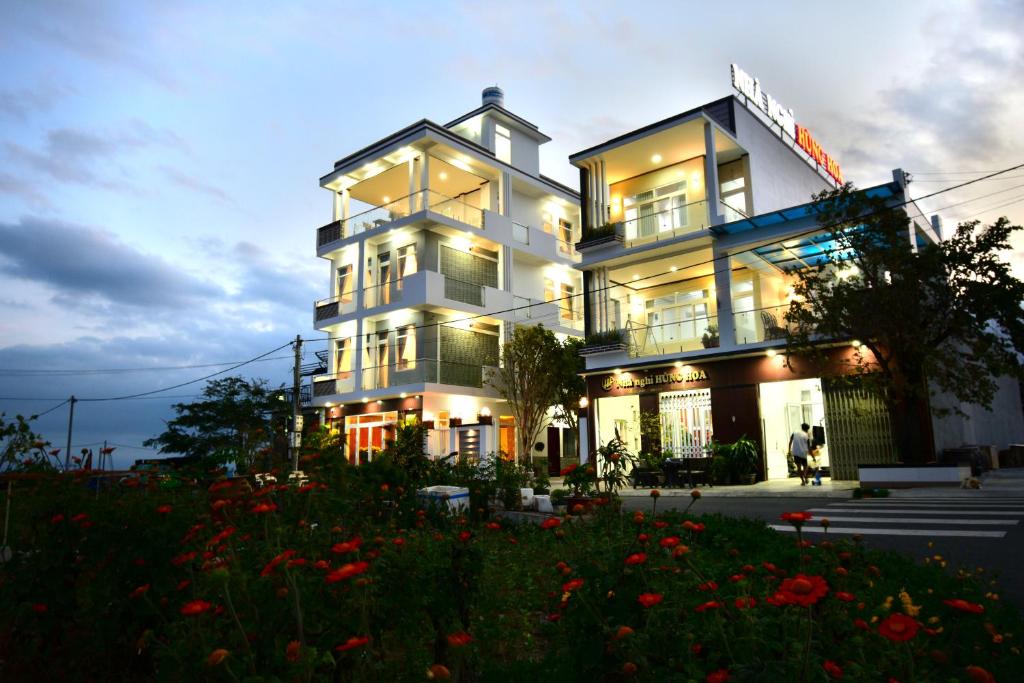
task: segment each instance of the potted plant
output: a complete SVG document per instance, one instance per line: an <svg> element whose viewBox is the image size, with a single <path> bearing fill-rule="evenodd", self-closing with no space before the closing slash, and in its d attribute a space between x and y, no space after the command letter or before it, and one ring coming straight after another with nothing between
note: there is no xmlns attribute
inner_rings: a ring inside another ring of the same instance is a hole
<svg viewBox="0 0 1024 683"><path fill-rule="evenodd" d="M564 477L563 484L568 490L568 494L564 500L570 513L578 511L587 512L593 508L593 494L596 489L596 469L591 465L578 465L574 464L562 470L560 474ZM576 506L582 506L581 510Z"/></svg>
<svg viewBox="0 0 1024 683"><path fill-rule="evenodd" d="M628 452L623 442L619 438L614 438L605 445L599 448L598 453L602 469L601 478L605 485L607 493L614 497L620 488L624 487L627 482L627 476L629 471L637 466L637 458Z"/></svg>
<svg viewBox="0 0 1024 683"><path fill-rule="evenodd" d="M712 323L707 326L701 340L704 348L718 348L720 341L718 324Z"/></svg>
<svg viewBox="0 0 1024 683"><path fill-rule="evenodd" d="M757 466L758 452L756 443L744 436L729 446L729 454L728 458L735 482L741 484L755 484L757 476Z"/></svg>

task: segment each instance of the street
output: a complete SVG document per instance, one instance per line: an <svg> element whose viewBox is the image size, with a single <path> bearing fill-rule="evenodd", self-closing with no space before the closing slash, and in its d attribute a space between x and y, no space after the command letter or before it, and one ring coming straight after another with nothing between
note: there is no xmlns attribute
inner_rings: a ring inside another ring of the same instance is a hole
<svg viewBox="0 0 1024 683"><path fill-rule="evenodd" d="M1024 516L1024 496L990 496L973 500L944 497L890 498L860 500L831 498L731 497L704 496L690 509L693 514L717 513L740 518L759 519L782 533L793 534L792 526L779 520L781 513L791 511L810 511L815 518L804 527L805 536L813 541L825 538L819 519L829 518L828 536L848 536L859 532L866 546L899 552L920 562L927 556L939 555L948 562L948 570L984 568L986 575L999 581L994 590L1020 608L1024 605L1024 569L1018 556L1024 537L1019 522ZM660 497L658 509L683 509L691 502L688 497ZM624 510L651 510L650 497L624 497Z"/></svg>

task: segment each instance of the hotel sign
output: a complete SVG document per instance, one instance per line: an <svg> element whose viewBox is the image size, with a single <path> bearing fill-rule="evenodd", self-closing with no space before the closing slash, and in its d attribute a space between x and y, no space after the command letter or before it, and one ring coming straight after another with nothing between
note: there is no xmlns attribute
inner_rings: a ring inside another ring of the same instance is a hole
<svg viewBox="0 0 1024 683"><path fill-rule="evenodd" d="M615 389L641 389L647 386L666 384L677 384L689 382L707 381L707 373L703 370L692 370L687 372L674 371L633 376L633 373L626 373L616 376L609 375L602 381L602 387L606 392Z"/></svg>
<svg viewBox="0 0 1024 683"><path fill-rule="evenodd" d="M744 96L748 108L757 108L771 121L779 126L779 135L783 140L787 136L799 147L810 156L810 160L816 167L820 167L836 182L841 185L844 181L838 162L824 151L806 128L796 123L792 109L787 109L770 95L761 89L759 80L741 69L737 64L731 64L732 86Z"/></svg>

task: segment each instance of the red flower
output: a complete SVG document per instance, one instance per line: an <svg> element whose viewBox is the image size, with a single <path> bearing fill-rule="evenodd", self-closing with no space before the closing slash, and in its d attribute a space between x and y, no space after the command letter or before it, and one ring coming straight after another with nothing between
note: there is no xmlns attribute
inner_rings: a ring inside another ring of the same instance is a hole
<svg viewBox="0 0 1024 683"><path fill-rule="evenodd" d="M561 618L561 614L556 612L556 613L549 614L547 617L547 621L552 622L556 622L560 620Z"/></svg>
<svg viewBox="0 0 1024 683"><path fill-rule="evenodd" d="M737 608L740 609L752 608L756 606L757 602L755 598L751 597L739 597L735 599L734 603Z"/></svg>
<svg viewBox="0 0 1024 683"><path fill-rule="evenodd" d="M580 588L584 585L584 580L578 578L569 581L562 585L562 592L571 592Z"/></svg>
<svg viewBox="0 0 1024 683"><path fill-rule="evenodd" d="M708 674L706 678L707 683L724 683L730 679L730 675L728 669L719 669Z"/></svg>
<svg viewBox="0 0 1024 683"><path fill-rule="evenodd" d="M79 513L71 518L71 522L76 523L80 523L88 519L88 515L85 513Z"/></svg>
<svg viewBox="0 0 1024 683"><path fill-rule="evenodd" d="M662 529L667 527L669 523L663 520L658 520L653 522L653 526L657 529Z"/></svg>
<svg viewBox="0 0 1024 683"><path fill-rule="evenodd" d="M458 539L462 542L466 542L470 540L472 536L471 532L467 531L461 531L458 535Z"/></svg>
<svg viewBox="0 0 1024 683"><path fill-rule="evenodd" d="M308 560L304 558L297 558L295 559L290 559L286 564L287 568L307 566Z"/></svg>
<svg viewBox="0 0 1024 683"><path fill-rule="evenodd" d="M31 605L31 609L35 612L39 614L45 614L48 610L48 605L41 603L36 603Z"/></svg>
<svg viewBox="0 0 1024 683"><path fill-rule="evenodd" d="M203 600L194 600L184 604L180 610L180 614L187 616L197 616L211 609L212 605L210 602Z"/></svg>
<svg viewBox="0 0 1024 683"><path fill-rule="evenodd" d="M187 579L183 579L177 584L176 589L177 591L181 591L187 588L191 584L191 580Z"/></svg>
<svg viewBox="0 0 1024 683"><path fill-rule="evenodd" d="M338 554L344 554L356 551L360 546L362 542L361 537L355 537L349 541L336 544L332 546L331 551Z"/></svg>
<svg viewBox="0 0 1024 683"><path fill-rule="evenodd" d="M825 672L833 679L842 679L844 674L842 669L834 662L830 660L826 660L822 666Z"/></svg>
<svg viewBox="0 0 1024 683"><path fill-rule="evenodd" d="M325 582L332 583L340 581L365 572L369 567L369 563L364 561L349 563L332 572L325 577Z"/></svg>
<svg viewBox="0 0 1024 683"><path fill-rule="evenodd" d="M843 591L835 593L835 597L839 600L846 602L851 602L857 599L853 594Z"/></svg>
<svg viewBox="0 0 1024 683"><path fill-rule="evenodd" d="M345 643L336 647L336 651L345 651L350 650L364 646L370 642L371 638L368 636L352 636Z"/></svg>
<svg viewBox="0 0 1024 683"><path fill-rule="evenodd" d="M326 570L330 569L330 563L325 560L318 560L313 565L315 569L322 570Z"/></svg>
<svg viewBox="0 0 1024 683"><path fill-rule="evenodd" d="M620 626L613 637L614 640L620 640L634 633L634 629L628 626Z"/></svg>
<svg viewBox="0 0 1024 683"><path fill-rule="evenodd" d="M170 561L172 565L178 566L192 561L197 555L197 551L192 551L190 552L184 553L174 557Z"/></svg>
<svg viewBox="0 0 1024 683"><path fill-rule="evenodd" d="M965 670L969 678L972 683L995 683L996 680L992 674L982 667L975 665L968 665Z"/></svg>
<svg viewBox="0 0 1024 683"><path fill-rule="evenodd" d="M776 592L764 599L769 604L778 607L783 607L792 603L789 593Z"/></svg>
<svg viewBox="0 0 1024 683"><path fill-rule="evenodd" d="M173 511L173 506L165 504L160 506L156 508L156 512L160 514L168 514Z"/></svg>
<svg viewBox="0 0 1024 683"><path fill-rule="evenodd" d="M447 642L452 647L462 647L467 645L473 641L473 637L465 631L461 631L459 632L447 635Z"/></svg>
<svg viewBox="0 0 1024 683"><path fill-rule="evenodd" d="M660 491L656 489L652 489L649 494L651 498L657 498L661 495Z"/></svg>
<svg viewBox="0 0 1024 683"><path fill-rule="evenodd" d="M660 603L663 599L663 595L658 593L643 593L638 596L637 600L644 608L649 608Z"/></svg>
<svg viewBox="0 0 1024 683"><path fill-rule="evenodd" d="M660 540L659 545L665 548L671 548L677 546L680 542L680 538L675 536L670 536L672 537L667 537Z"/></svg>
<svg viewBox="0 0 1024 683"><path fill-rule="evenodd" d="M138 598L144 595L150 588L150 584L144 584L139 586L132 591L129 596L131 598Z"/></svg>
<svg viewBox="0 0 1024 683"><path fill-rule="evenodd" d="M206 543L206 547L212 547L218 545L236 532L235 527L228 527L214 536Z"/></svg>
<svg viewBox="0 0 1024 683"><path fill-rule="evenodd" d="M542 529L552 529L557 527L561 525L561 520L556 517L550 517L540 524Z"/></svg>
<svg viewBox="0 0 1024 683"><path fill-rule="evenodd" d="M264 502L265 503L260 503L253 507L250 512L254 514L262 514L272 512L278 509L276 505L277 504Z"/></svg>
<svg viewBox="0 0 1024 683"><path fill-rule="evenodd" d="M450 670L444 665L435 663L428 668L427 673L427 678L433 680L447 680L451 677Z"/></svg>
<svg viewBox="0 0 1024 683"><path fill-rule="evenodd" d="M288 643L286 647L286 659L291 662L297 662L301 657L301 642L294 640Z"/></svg>
<svg viewBox="0 0 1024 683"><path fill-rule="evenodd" d="M870 628L866 621L860 618L856 618L853 623L856 628L867 631Z"/></svg>
<svg viewBox="0 0 1024 683"><path fill-rule="evenodd" d="M293 556L297 552L294 550L287 550L276 556L264 566L260 573L260 577L264 577L274 572L277 566L281 563Z"/></svg>
<svg viewBox="0 0 1024 683"><path fill-rule="evenodd" d="M703 613L709 610L717 609L721 607L721 603L714 601L708 601L694 608L694 612Z"/></svg>
<svg viewBox="0 0 1024 683"><path fill-rule="evenodd" d="M804 523L810 520L813 516L808 512L785 512L780 516L780 520L789 522L798 529L801 528Z"/></svg>
<svg viewBox="0 0 1024 683"><path fill-rule="evenodd" d="M683 522L682 527L694 533L699 533L705 531L705 525L702 523L695 523L688 520Z"/></svg>
<svg viewBox="0 0 1024 683"><path fill-rule="evenodd" d="M958 599L947 599L943 600L944 604L960 611L976 614L982 614L985 610L984 605L969 602L965 600L957 598Z"/></svg>
<svg viewBox="0 0 1024 683"><path fill-rule="evenodd" d="M708 581L698 585L698 590L705 591L714 591L718 589L718 584L714 581Z"/></svg>
<svg viewBox="0 0 1024 683"><path fill-rule="evenodd" d="M642 553L634 553L626 558L625 563L627 565L637 565L642 564L646 562L647 558L646 554Z"/></svg>
<svg viewBox="0 0 1024 683"><path fill-rule="evenodd" d="M487 529L494 530L499 530L502 528L500 524L496 522L489 522L485 525Z"/></svg>
<svg viewBox="0 0 1024 683"><path fill-rule="evenodd" d="M560 471L560 476L566 476L570 474L579 467L576 463L565 468Z"/></svg>
<svg viewBox="0 0 1024 683"><path fill-rule="evenodd" d="M211 652L206 661L206 665L211 667L219 665L230 653L227 649L219 648Z"/></svg>
<svg viewBox="0 0 1024 683"><path fill-rule="evenodd" d="M405 543L405 539L401 537L398 537L392 540L392 544L398 547L402 547Z"/></svg>
<svg viewBox="0 0 1024 683"><path fill-rule="evenodd" d="M637 672L638 668L636 664L632 662L625 662L622 667L622 674L629 676L634 674Z"/></svg>
<svg viewBox="0 0 1024 683"><path fill-rule="evenodd" d="M807 606L814 604L828 593L829 588L827 582L820 576L808 576L798 573L795 577L784 580L781 585L779 591L784 594L791 603Z"/></svg>
<svg viewBox="0 0 1024 683"><path fill-rule="evenodd" d="M915 636L919 629L918 623L913 619L905 615L898 613L893 613L884 620L878 626L878 632L883 636L895 642L902 642L910 640Z"/></svg>

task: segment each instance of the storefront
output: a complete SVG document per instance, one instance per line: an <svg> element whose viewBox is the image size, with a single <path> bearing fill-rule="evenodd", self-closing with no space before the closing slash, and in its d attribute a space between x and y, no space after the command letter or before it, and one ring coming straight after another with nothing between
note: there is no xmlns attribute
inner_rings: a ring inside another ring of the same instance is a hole
<svg viewBox="0 0 1024 683"><path fill-rule="evenodd" d="M804 422L812 426L813 435L822 443L822 465L830 466L834 478L856 479L856 464L895 462L895 456L887 414L881 401L853 382L836 380L850 370L851 347L836 347L822 364L786 360L782 354L707 359L685 365L680 362L666 366L637 367L587 376L589 441L595 448L617 437L636 455L649 447L650 436L640 433L645 416L657 415L662 449L677 457L701 457L711 442L730 443L744 436L757 442L760 456L759 479L788 478L787 452L790 434Z"/></svg>

